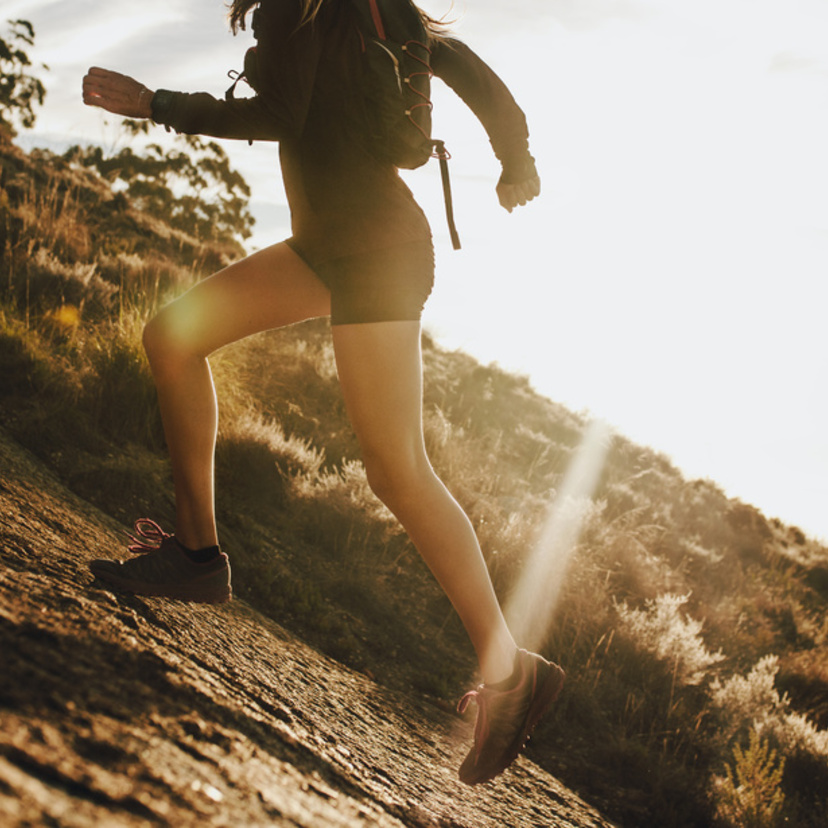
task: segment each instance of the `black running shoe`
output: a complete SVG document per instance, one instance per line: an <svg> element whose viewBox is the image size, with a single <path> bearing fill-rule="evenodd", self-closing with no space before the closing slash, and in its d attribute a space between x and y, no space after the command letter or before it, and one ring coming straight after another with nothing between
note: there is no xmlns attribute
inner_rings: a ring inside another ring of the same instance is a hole
<svg viewBox="0 0 828 828"><path fill-rule="evenodd" d="M135 535L130 537L133 542L128 550L137 556L124 562L97 559L90 562L90 569L97 578L115 589L143 595L151 595L201 603L222 603L232 598L230 567L227 555L220 552L215 558L203 563L194 562L172 535L165 533L153 520L142 518L135 522Z"/></svg>
<svg viewBox="0 0 828 828"><path fill-rule="evenodd" d="M460 767L459 777L462 782L471 785L487 782L508 768L523 747L531 731L557 698L565 680L565 673L559 666L525 650L519 650L516 656L514 674L501 685L482 685L463 696L457 708L462 714L472 700L479 706L473 746Z"/></svg>

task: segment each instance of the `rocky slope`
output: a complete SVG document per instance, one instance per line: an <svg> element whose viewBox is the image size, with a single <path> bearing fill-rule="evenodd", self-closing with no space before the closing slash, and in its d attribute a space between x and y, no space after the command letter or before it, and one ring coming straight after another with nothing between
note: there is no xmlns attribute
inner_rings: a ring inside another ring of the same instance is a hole
<svg viewBox="0 0 828 828"><path fill-rule="evenodd" d="M391 692L312 649L238 600L216 608L112 594L93 585L85 564L123 547L123 528L66 489L36 460L0 430L0 821L5 826L191 826L400 826L444 828L597 828L611 824L572 792L523 757L497 782L475 790L461 785L454 774L470 738L471 724L414 696Z"/></svg>

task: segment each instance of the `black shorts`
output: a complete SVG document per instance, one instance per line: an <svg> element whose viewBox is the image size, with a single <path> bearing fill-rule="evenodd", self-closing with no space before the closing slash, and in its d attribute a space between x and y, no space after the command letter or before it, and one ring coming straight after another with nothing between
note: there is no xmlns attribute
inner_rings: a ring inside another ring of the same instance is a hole
<svg viewBox="0 0 828 828"><path fill-rule="evenodd" d="M326 261L310 267L331 292L331 324L335 325L387 321L419 321L426 301L432 290L434 279L434 253L432 241L428 240L404 244ZM292 239L287 242L294 251L310 264L300 247Z"/></svg>

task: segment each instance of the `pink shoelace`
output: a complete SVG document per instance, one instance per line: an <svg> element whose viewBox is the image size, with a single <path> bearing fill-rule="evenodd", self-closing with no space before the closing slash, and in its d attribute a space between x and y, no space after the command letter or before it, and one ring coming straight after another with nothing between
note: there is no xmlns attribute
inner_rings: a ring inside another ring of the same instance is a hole
<svg viewBox="0 0 828 828"><path fill-rule="evenodd" d="M481 684L477 688L466 693L460 700L457 706L458 712L462 715L466 710L469 704L474 701L478 708L478 714L475 727L474 742L474 748L478 757L488 732L488 713L487 709L486 698L483 694L486 685Z"/></svg>
<svg viewBox="0 0 828 828"><path fill-rule="evenodd" d="M474 745L478 758L482 750L484 742L489 738L491 725L489 708L490 702L497 698L505 701L520 698L525 691L527 680L531 677L533 694L537 678L537 669L532 670L531 676L527 676L525 666L521 664L521 675L514 686L506 690L495 690L483 684L465 694L460 700L457 707L458 713L463 714L473 700L478 706L478 714L475 729Z"/></svg>
<svg viewBox="0 0 828 828"><path fill-rule="evenodd" d="M148 518L139 518L134 525L134 534L127 533L131 543L127 549L133 554L143 554L158 550L165 539L172 537L172 535L163 531L163 529L154 521Z"/></svg>

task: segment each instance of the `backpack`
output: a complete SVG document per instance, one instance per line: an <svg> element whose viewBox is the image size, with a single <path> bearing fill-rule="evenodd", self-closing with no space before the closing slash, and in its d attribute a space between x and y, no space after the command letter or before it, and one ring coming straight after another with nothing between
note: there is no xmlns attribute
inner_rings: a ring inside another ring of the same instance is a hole
<svg viewBox="0 0 828 828"><path fill-rule="evenodd" d="M433 72L430 65L431 51L428 46L428 34L419 13L410 0L349 0L357 10L358 28L362 54L364 96L369 127L369 148L373 155L403 169L417 169L433 157L439 158L447 221L453 248L460 249L460 242L454 221L448 163L449 155L443 141L431 137L431 114L430 85ZM245 55L243 72L229 72L235 83L225 93L226 100L232 99L236 84L243 79L257 92L258 84L255 45ZM257 35L258 7L252 17L253 34Z"/></svg>
<svg viewBox="0 0 828 828"><path fill-rule="evenodd" d="M431 51L428 46L429 36L418 11L409 0L350 0L358 12L360 38L363 56L363 79L372 153L403 169L416 169L433 157L439 158L447 219L453 247L459 250L460 242L454 221L448 165L449 155L443 141L431 138L431 114L430 85L433 74L430 63Z"/></svg>

